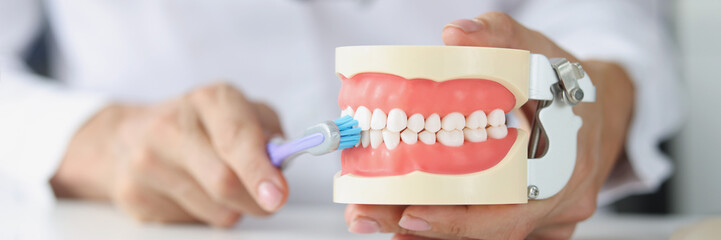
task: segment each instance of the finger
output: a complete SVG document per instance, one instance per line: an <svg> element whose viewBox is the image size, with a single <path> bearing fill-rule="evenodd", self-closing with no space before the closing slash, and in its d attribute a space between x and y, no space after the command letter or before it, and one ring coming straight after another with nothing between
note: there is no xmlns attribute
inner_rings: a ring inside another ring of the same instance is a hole
<svg viewBox="0 0 721 240"><path fill-rule="evenodd" d="M265 148L266 138L251 103L239 92L231 86L226 84L220 84L203 89L192 94L191 101L195 107L215 149L223 161L230 166L254 199L264 210L272 212L276 210L285 202L287 195L287 184L280 171L270 163Z"/></svg>
<svg viewBox="0 0 721 240"><path fill-rule="evenodd" d="M280 121L278 116L272 108L266 104L261 102L253 102L254 108L260 122L262 128L266 136L270 137L277 136L283 136L284 133L281 126Z"/></svg>
<svg viewBox="0 0 721 240"><path fill-rule="evenodd" d="M412 234L421 236L436 237L440 234L457 238L465 237L469 238L492 239L522 239L532 230L532 220L537 218L533 210L525 205L517 204L519 205L483 205L461 206L456 205L440 206L410 206L406 208L398 224L402 228L406 229Z"/></svg>
<svg viewBox="0 0 721 240"><path fill-rule="evenodd" d="M138 220L146 222L175 223L198 223L199 220L187 212L180 206L160 193L152 189L135 184L129 183L123 183L113 195L113 200L119 208L134 218Z"/></svg>
<svg viewBox="0 0 721 240"><path fill-rule="evenodd" d="M366 205L352 204L347 206L346 211L346 223L348 224L350 232L357 233L394 232L403 231L397 224L401 217L404 209L408 206L400 205Z"/></svg>
<svg viewBox="0 0 721 240"><path fill-rule="evenodd" d="M214 201L230 207L234 210L255 215L267 215L268 213L259 207L247 191L237 176L218 155L210 142L201 125L198 115L193 107L187 104L178 103L169 110L160 114L158 122L155 127L155 135L151 137L154 150L158 152L169 166L184 169L183 173L190 174L191 178L202 187L203 192L208 194Z"/></svg>
<svg viewBox="0 0 721 240"><path fill-rule="evenodd" d="M408 234L395 234L392 239L393 240L432 240L436 238L431 238L427 237L419 236Z"/></svg>
<svg viewBox="0 0 721 240"><path fill-rule="evenodd" d="M206 192L194 181L190 175L175 166L168 165L152 157L143 157L142 160L133 161L134 177L154 191L165 195L194 217L204 222L215 226L224 227L229 227L238 221L240 214L226 207L210 198Z"/></svg>
<svg viewBox="0 0 721 240"><path fill-rule="evenodd" d="M566 224L551 226L534 230L528 237L527 239L571 239L575 230L577 223L569 223L571 224Z"/></svg>
<svg viewBox="0 0 721 240"><path fill-rule="evenodd" d="M400 239L426 240L428 239L441 240L454 240L458 239L467 240L481 239L479 238L460 237L447 234L438 233L434 232L424 232L422 233L397 233L395 234L393 239L396 239L396 235Z"/></svg>
<svg viewBox="0 0 721 240"><path fill-rule="evenodd" d="M513 18L506 14L501 12L489 12L472 19L461 19L452 21L443 28L442 37L446 45L463 46L477 46L490 47L509 48L530 50L531 52L543 54L550 58L553 57L563 57L573 62L578 62L575 57L565 51L544 35L540 33L527 28L514 20Z"/></svg>

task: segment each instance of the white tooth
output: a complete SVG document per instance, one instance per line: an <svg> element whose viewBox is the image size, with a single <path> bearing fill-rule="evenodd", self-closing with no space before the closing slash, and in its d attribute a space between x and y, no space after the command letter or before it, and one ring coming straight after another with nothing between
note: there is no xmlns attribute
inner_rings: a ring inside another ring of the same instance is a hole
<svg viewBox="0 0 721 240"><path fill-rule="evenodd" d="M459 130L455 129L457 130L440 130L437 134L437 141L444 145L448 146L452 146L455 147L463 145L464 138L463 131Z"/></svg>
<svg viewBox="0 0 721 240"><path fill-rule="evenodd" d="M361 131L361 135L360 142L363 148L367 147L369 145L370 141L369 132L367 131Z"/></svg>
<svg viewBox="0 0 721 240"><path fill-rule="evenodd" d="M500 109L495 109L488 114L488 124L491 126L495 127L500 126L505 124L505 113Z"/></svg>
<svg viewBox="0 0 721 240"><path fill-rule="evenodd" d="M430 132L434 133L440 130L441 128L441 120L439 115L435 113L433 113L426 119L425 124L425 129Z"/></svg>
<svg viewBox="0 0 721 240"><path fill-rule="evenodd" d="M466 122L464 117L463 114L456 112L452 112L454 113L450 113L443 117L442 122L442 129L449 131L454 130L462 130L465 126Z"/></svg>
<svg viewBox="0 0 721 240"><path fill-rule="evenodd" d="M485 113L481 110L477 110L470 114L466 119L466 127L472 129L481 128L485 128L487 125L487 118Z"/></svg>
<svg viewBox="0 0 721 240"><path fill-rule="evenodd" d="M430 132L430 131L425 130L418 133L418 139L422 142L428 145L430 145L435 144L436 140L436 135L434 132Z"/></svg>
<svg viewBox="0 0 721 240"><path fill-rule="evenodd" d="M425 123L423 115L421 114L416 113L409 117L407 123L407 129L409 129L416 133L417 133L423 130L425 126Z"/></svg>
<svg viewBox="0 0 721 240"><path fill-rule="evenodd" d="M388 114L387 123L386 129L390 131L396 132L400 132L401 131L407 127L407 121L408 121L406 113L402 110L397 108L393 108L395 109L390 110Z"/></svg>
<svg viewBox="0 0 721 240"><path fill-rule="evenodd" d="M383 142L384 142L387 149L391 150L398 146L398 145L400 141L400 133L398 132L391 131L387 129L383 129L385 130L382 130Z"/></svg>
<svg viewBox="0 0 721 240"><path fill-rule="evenodd" d="M383 138L381 130L370 130L369 132L370 144L372 148L377 148L383 142Z"/></svg>
<svg viewBox="0 0 721 240"><path fill-rule="evenodd" d="M487 133L485 129L483 128L478 129L465 128L463 131L464 139L470 142L482 142L487 140Z"/></svg>
<svg viewBox="0 0 721 240"><path fill-rule="evenodd" d="M365 107L363 106L359 106L356 110L354 114L354 119L358 121L358 125L361 129L362 131L366 131L370 129L371 116L371 112Z"/></svg>
<svg viewBox="0 0 721 240"><path fill-rule="evenodd" d="M354 110L349 106L342 112L342 116L341 117L345 115L352 116L350 117L354 116Z"/></svg>
<svg viewBox="0 0 721 240"><path fill-rule="evenodd" d="M371 129L380 130L384 128L386 124L387 118L386 114L380 109L375 109L373 112L370 124Z"/></svg>
<svg viewBox="0 0 721 240"><path fill-rule="evenodd" d="M487 128L487 131L488 137L496 139L501 139L506 137L508 133L507 127L505 125L501 125L501 126Z"/></svg>
<svg viewBox="0 0 721 240"><path fill-rule="evenodd" d="M410 145L415 144L418 140L418 134L412 130L410 129L406 129L400 133L401 140L405 143Z"/></svg>

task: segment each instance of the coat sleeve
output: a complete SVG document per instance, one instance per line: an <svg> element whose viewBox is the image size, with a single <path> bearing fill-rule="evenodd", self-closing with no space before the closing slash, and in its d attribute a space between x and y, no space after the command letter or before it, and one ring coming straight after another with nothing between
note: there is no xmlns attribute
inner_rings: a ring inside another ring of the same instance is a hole
<svg viewBox="0 0 721 240"><path fill-rule="evenodd" d="M0 0L0 204L30 204L34 206L48 206L54 202L54 196L49 185L49 181L65 154L65 149L78 128L107 103L104 97L71 90L60 83L35 74L25 66L23 54L37 36L43 19L41 2L37 0Z"/></svg>

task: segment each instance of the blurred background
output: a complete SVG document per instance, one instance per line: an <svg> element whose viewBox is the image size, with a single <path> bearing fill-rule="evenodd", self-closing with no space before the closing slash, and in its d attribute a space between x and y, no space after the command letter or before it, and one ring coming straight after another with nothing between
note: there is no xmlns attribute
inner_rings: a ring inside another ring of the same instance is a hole
<svg viewBox="0 0 721 240"><path fill-rule="evenodd" d="M686 112L668 112L669 115L682 114L686 116L686 121L681 131L671 139L660 146L672 156L676 167L674 175L656 193L629 197L618 202L613 206L614 210L621 212L652 213L709 214L721 214L721 156L713 151L721 148L721 129L718 125L721 121L721 113L716 106L721 102L721 77L719 71L721 67L721 18L718 14L721 10L721 0L676 0L670 12L670 24L674 30L680 53L680 57L677 62L682 68L682 79L685 89L678 89L685 92Z"/></svg>
<svg viewBox="0 0 721 240"><path fill-rule="evenodd" d="M668 114L681 114L686 116L686 122L683 128L678 134L659 146L672 156L676 168L673 176L654 193L631 196L612 204L611 209L616 212L658 214L721 214L721 162L721 158L713 149L721 150L721 127L717 127L721 120L721 111L717 110L716 104L721 103L721 72L721 32L721 0L676 0L669 9L669 24L673 30L680 52L678 62L682 69L681 79L685 89L678 89L685 92L686 112L669 112ZM48 36L40 38L27 60L37 73L48 74L46 43Z"/></svg>
<svg viewBox="0 0 721 240"><path fill-rule="evenodd" d="M721 121L721 114L714 105L720 103L721 78L718 71L721 67L721 19L718 14L721 9L721 1L702 0L678 1L676 24L677 34L683 55L681 63L684 68L683 79L687 88L688 110L686 114L690 116L684 128L676 139L672 143L671 153L677 159L678 169L671 185L673 191L672 208L675 212L690 213L721 213L721 165L719 154L714 153L714 149L719 149L721 130L718 125Z"/></svg>

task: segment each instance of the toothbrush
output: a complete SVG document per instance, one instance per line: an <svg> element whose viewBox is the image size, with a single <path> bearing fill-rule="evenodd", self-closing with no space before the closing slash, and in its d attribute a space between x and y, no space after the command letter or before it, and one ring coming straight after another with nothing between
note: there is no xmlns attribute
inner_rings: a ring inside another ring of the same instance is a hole
<svg viewBox="0 0 721 240"><path fill-rule="evenodd" d="M316 125L306 129L304 136L288 142L283 142L279 139L273 139L267 145L267 150L271 163L277 167L282 168L287 165L288 161L305 152L315 155L320 155L347 148L353 147L359 142L361 129L357 127L358 121L347 115L346 115L333 121L327 121Z"/></svg>

